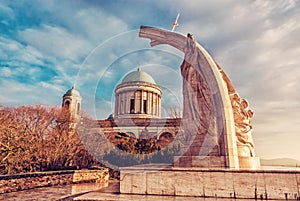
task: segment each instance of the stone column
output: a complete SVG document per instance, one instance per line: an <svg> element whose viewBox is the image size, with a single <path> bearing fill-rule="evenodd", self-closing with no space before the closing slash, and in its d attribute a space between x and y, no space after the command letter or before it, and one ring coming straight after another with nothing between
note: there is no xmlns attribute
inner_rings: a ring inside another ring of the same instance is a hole
<svg viewBox="0 0 300 201"><path fill-rule="evenodd" d="M127 114L127 110L128 112L127 107L127 101L128 103L127 97L127 93L124 93L124 114Z"/></svg>
<svg viewBox="0 0 300 201"><path fill-rule="evenodd" d="M134 112L135 114L138 110L137 105L138 107L137 98L137 91L135 91L134 94Z"/></svg>
<svg viewBox="0 0 300 201"><path fill-rule="evenodd" d="M154 92L153 94L153 115L156 116L156 102L157 102L156 98L156 94Z"/></svg>
<svg viewBox="0 0 300 201"><path fill-rule="evenodd" d="M122 115L121 114L121 97L122 93L120 93L118 97L118 114Z"/></svg>
<svg viewBox="0 0 300 201"><path fill-rule="evenodd" d="M159 95L157 93L157 116L159 116Z"/></svg>
<svg viewBox="0 0 300 201"><path fill-rule="evenodd" d="M158 96L158 115L160 118L161 114L161 98L159 94Z"/></svg>
<svg viewBox="0 0 300 201"><path fill-rule="evenodd" d="M140 95L140 102L141 100L140 105L140 112L142 115L143 111L143 90L141 90Z"/></svg>
<svg viewBox="0 0 300 201"><path fill-rule="evenodd" d="M124 114L124 93L121 93L120 100L120 105L121 103L120 108L120 113L123 114Z"/></svg>
<svg viewBox="0 0 300 201"><path fill-rule="evenodd" d="M119 115L118 110L118 98L119 94L116 94L115 101L115 116L118 116Z"/></svg>
<svg viewBox="0 0 300 201"><path fill-rule="evenodd" d="M146 91L146 104L147 102L146 109L148 115L149 112L149 93L150 92Z"/></svg>
<svg viewBox="0 0 300 201"><path fill-rule="evenodd" d="M153 92L151 92L150 96L151 94L151 105L150 114L153 115Z"/></svg>

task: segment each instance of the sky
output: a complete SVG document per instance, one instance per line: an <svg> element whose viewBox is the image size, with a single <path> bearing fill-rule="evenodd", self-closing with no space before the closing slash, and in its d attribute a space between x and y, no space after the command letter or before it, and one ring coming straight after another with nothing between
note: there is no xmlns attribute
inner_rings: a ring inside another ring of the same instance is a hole
<svg viewBox="0 0 300 201"><path fill-rule="evenodd" d="M180 13L179 24L175 31L183 34L192 33L197 41L204 46L229 77L240 96L248 100L254 112L253 125L254 129L253 134L257 155L264 159L283 157L293 158L300 160L300 74L300 0L225 0L221 1L215 0L207 1L197 0L147 0L143 1L133 0L102 0L73 0L37 0L17 1L1 0L0 5L0 105L13 106L37 104L60 106L63 94L74 85L83 97L82 108L97 119L103 119L113 112L114 89L128 72L136 70L138 65L153 77L157 84L163 89L162 104L163 115L167 116L170 108L182 109L180 65L183 59L183 53L167 46L150 47L149 41L138 37L139 26L146 25L169 30L178 12Z"/></svg>

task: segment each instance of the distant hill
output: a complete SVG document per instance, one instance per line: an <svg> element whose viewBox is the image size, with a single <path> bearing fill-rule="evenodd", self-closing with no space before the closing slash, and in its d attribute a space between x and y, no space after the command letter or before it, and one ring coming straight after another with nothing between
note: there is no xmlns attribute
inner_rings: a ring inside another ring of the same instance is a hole
<svg viewBox="0 0 300 201"><path fill-rule="evenodd" d="M261 166L279 166L296 167L300 167L300 161L298 160L287 158L278 158L276 159L262 159L260 160L261 164Z"/></svg>

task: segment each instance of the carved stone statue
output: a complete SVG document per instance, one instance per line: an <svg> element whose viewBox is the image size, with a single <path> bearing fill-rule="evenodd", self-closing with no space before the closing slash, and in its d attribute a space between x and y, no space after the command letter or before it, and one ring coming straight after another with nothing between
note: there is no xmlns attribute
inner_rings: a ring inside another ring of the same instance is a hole
<svg viewBox="0 0 300 201"><path fill-rule="evenodd" d="M200 150L204 141L196 138L204 138L208 131L211 115L212 107L211 103L210 94L206 84L202 77L194 67L188 63L189 62L184 61L181 66L181 72L183 80L183 103L184 107L183 112L183 127L186 139L186 145L190 148L186 151L185 155L197 155L202 154Z"/></svg>
<svg viewBox="0 0 300 201"><path fill-rule="evenodd" d="M237 138L238 152L240 156L249 156L253 157L255 156L254 149L254 145L251 132L253 129L251 124L251 120L253 116L253 112L252 110L248 108L249 103L244 99L240 98L238 94L236 93L230 95L231 100L235 124L235 129Z"/></svg>
<svg viewBox="0 0 300 201"><path fill-rule="evenodd" d="M183 52L185 56L181 66L181 70L183 81L183 116L182 120L183 124L183 131L186 136L186 148L183 156L179 156L178 160L179 167L182 163L185 167L215 167L244 168L256 168L260 167L259 158L255 157L253 141L251 134L252 129L251 120L253 116L253 111L248 108L248 103L245 99L241 99L235 90L229 79L223 71L204 48L194 40L192 33L185 36L180 34L151 27L142 26L138 36L151 39L150 45L153 46L161 44L167 44L172 46Z"/></svg>
<svg viewBox="0 0 300 201"><path fill-rule="evenodd" d="M183 80L183 118L183 129L187 140L186 145L188 148L185 152L184 156L218 156L220 153L220 148L218 142L218 133L216 131L215 113L213 113L212 93L211 93L208 85L210 80L204 79L204 73L200 67L210 65L206 62L199 63L199 61L203 61L204 56L197 51L197 45L192 34L187 34L186 48L184 49L185 53L185 58L181 66L181 72Z"/></svg>
<svg viewBox="0 0 300 201"><path fill-rule="evenodd" d="M226 84L228 89L228 93L230 97L233 112L235 128L235 131L237 139L237 146L238 154L239 156L248 157L246 156L254 157L255 155L254 148L254 144L252 136L252 132L253 128L252 125L251 120L253 116L253 110L252 110L248 108L249 104L247 100L246 99L242 99L235 90L231 82L227 76L218 64L217 65L222 76Z"/></svg>

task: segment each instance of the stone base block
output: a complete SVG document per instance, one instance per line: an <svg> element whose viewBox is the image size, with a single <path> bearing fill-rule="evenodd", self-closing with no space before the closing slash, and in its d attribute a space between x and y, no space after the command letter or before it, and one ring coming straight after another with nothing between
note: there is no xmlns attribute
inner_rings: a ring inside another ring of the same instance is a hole
<svg viewBox="0 0 300 201"><path fill-rule="evenodd" d="M120 193L125 194L160 195L166 195L204 197L241 199L279 199L284 200L288 199L295 200L300 199L300 187L299 182L300 174L300 170L241 170L205 168L194 168L166 167L141 166L135 167L121 168L120 183Z"/></svg>
<svg viewBox="0 0 300 201"><path fill-rule="evenodd" d="M224 156L175 156L174 159L174 167L194 167L213 168L222 168L226 167L225 158Z"/></svg>
<svg viewBox="0 0 300 201"><path fill-rule="evenodd" d="M258 157L238 157L239 163L240 170L241 169L260 169L260 158Z"/></svg>

